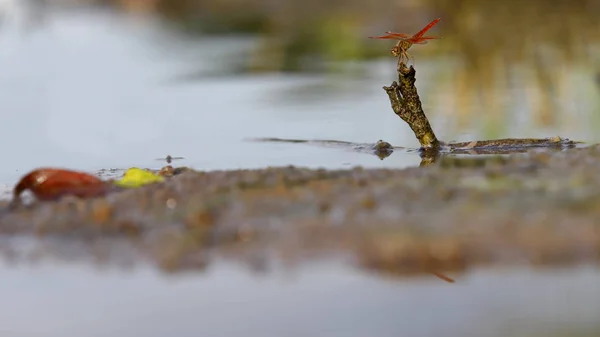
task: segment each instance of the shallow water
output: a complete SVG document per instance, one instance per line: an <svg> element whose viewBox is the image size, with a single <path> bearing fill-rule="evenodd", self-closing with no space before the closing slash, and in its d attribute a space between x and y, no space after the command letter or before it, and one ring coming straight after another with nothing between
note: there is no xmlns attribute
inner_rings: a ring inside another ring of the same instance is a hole
<svg viewBox="0 0 600 337"><path fill-rule="evenodd" d="M164 164L154 159L169 155L186 157L175 164L204 170L293 165L313 167L340 168L355 166L376 167L402 167L419 165L418 155L399 150L383 161L372 155L342 149L322 148L315 145L248 142L249 138L271 137L301 139L328 139L361 143L374 143L381 138L396 146L416 148L418 143L408 126L392 113L387 96L381 88L394 78L394 61L389 59L356 65L345 75L235 74L239 61L250 53L254 40L244 37L203 38L192 41L166 31L157 23L149 19L122 16L107 11L49 11L39 27L23 28L18 20L6 20L0 30L0 128L5 143L0 171L0 186L13 184L25 172L40 166L60 166L89 171L136 166L156 168ZM418 86L423 104L439 137L448 141L472 140L482 133L478 128L456 130L445 111L447 97L452 95L452 87L433 85L435 73L444 69L445 62L419 60ZM582 125L557 125L556 129L530 130L525 122L510 127L505 137L549 137L557 135L567 138L589 140Z"/></svg>
<svg viewBox="0 0 600 337"><path fill-rule="evenodd" d="M301 270L254 275L226 263L218 263L201 275L163 275L140 267L134 272L115 269L101 270L89 267L58 265L32 268L24 266L2 268L3 279L0 294L3 299L0 312L3 336L109 336L120 335L144 337L174 335L183 337L203 335L216 337L237 336L335 336L354 337L402 335L420 337L438 336L485 337L594 335L600 331L597 315L600 309L600 274L597 269L583 267L550 272L546 271L485 270L456 276L456 284L446 283L432 276L426 276L395 280L357 273L353 270L334 263L307 265Z"/></svg>
<svg viewBox="0 0 600 337"><path fill-rule="evenodd" d="M347 90L361 92L363 98L344 91L333 100L316 100L295 95L295 101L276 96L326 83L331 80L316 76L208 76L195 81L181 81L181 76L192 71L210 70L220 65L212 59L227 54L232 46L243 40L222 41L204 40L187 44L163 33L151 22L133 20L106 13L53 14L44 28L24 33L13 26L0 30L0 108L3 112L0 132L10 145L4 147L0 183L11 183L26 171L39 166L54 165L86 170L129 166L160 167L161 163L154 159L168 155L186 157L176 163L202 169L248 168L290 164L314 167L382 166L399 167L419 164L418 156L398 154L383 161L374 156L340 150L291 145L247 142L248 137L319 138L374 143L382 137L393 143L419 146L415 138L396 116L390 113L389 102L376 80L374 90L362 90L358 84Z"/></svg>

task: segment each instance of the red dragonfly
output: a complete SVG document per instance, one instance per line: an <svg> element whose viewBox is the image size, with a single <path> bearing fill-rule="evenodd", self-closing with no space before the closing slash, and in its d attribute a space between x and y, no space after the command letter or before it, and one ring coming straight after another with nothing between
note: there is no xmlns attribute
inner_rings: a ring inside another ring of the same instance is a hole
<svg viewBox="0 0 600 337"><path fill-rule="evenodd" d="M386 35L382 36L369 37L369 38L380 39L394 39L399 40L394 47L391 48L391 54L395 57L399 57L399 63L406 59L407 63L411 57L406 51L414 44L426 44L427 40L438 39L441 37L423 36L425 33L441 20L441 18L437 18L431 22L420 31L417 33L411 36L407 34L396 33L387 30Z"/></svg>

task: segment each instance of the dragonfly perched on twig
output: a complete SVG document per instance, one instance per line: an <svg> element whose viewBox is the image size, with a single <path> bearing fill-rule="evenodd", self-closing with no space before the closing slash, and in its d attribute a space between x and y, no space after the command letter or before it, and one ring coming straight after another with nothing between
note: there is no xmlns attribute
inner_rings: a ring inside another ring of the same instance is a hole
<svg viewBox="0 0 600 337"><path fill-rule="evenodd" d="M395 57L399 57L399 62L403 62L405 59L407 63L411 57L407 51L413 44L426 44L429 40L436 39L440 39L440 37L427 36L423 36L425 33L441 20L441 18L437 18L431 22L420 31L412 36L407 34L397 33L391 31L387 31L386 35L380 36L368 37L375 39L394 39L399 41L391 49L391 54Z"/></svg>

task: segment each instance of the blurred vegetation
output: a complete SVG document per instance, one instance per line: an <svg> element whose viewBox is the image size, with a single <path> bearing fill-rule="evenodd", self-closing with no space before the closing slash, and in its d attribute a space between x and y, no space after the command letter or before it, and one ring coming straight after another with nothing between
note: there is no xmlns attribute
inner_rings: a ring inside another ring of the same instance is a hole
<svg viewBox="0 0 600 337"><path fill-rule="evenodd" d="M442 16L442 21L432 29L431 34L444 37L425 46L416 46L412 52L418 65L420 60L434 58L444 65L435 74L433 89L450 94L437 96L430 102L437 113L451 115L458 130L473 122L473 114L485 115L478 129L484 129L490 138L507 133L500 125L513 125L520 122L504 123L507 111L515 112L524 107L529 113L526 119L541 127L573 123L570 116L582 110L600 110L600 100L584 100L587 106L581 108L582 97L598 96L596 79L600 70L600 1L594 0L408 0L395 2L378 0L367 3L356 0L317 1L313 0L145 0L145 4L152 4L152 10L171 27L186 34L255 34L260 39L253 53L246 58L245 71L260 72L285 71L336 71L340 62L390 57L388 50L394 42L367 39L367 36L379 35L388 30L414 34L433 18ZM131 4L142 0L106 0L122 8L135 8ZM596 123L600 118L591 116Z"/></svg>
<svg viewBox="0 0 600 337"><path fill-rule="evenodd" d="M470 66L487 68L493 62L516 62L530 58L541 64L545 62L547 48L555 48L559 54L554 56L566 62L573 62L592 53L590 42L598 43L600 39L600 2L593 0L506 0L501 2L490 0L409 0L394 2L379 0L368 3L356 0L315 1L267 0L103 0L108 4L129 10L151 10L176 29L188 34L258 34L266 41L258 48L266 54L291 54L296 57L311 55L333 60L359 59L381 55L382 42L365 39L369 35L379 35L389 29L413 34L433 18L441 16L444 20L433 29L447 40L445 44L436 43L433 49L442 48L444 52L459 54ZM271 62L272 70L285 70L285 56L280 64ZM373 47L380 51L376 53L368 50Z"/></svg>
<svg viewBox="0 0 600 337"><path fill-rule="evenodd" d="M393 29L400 17L390 12L421 14L408 16L410 20L404 19L401 28L416 32L424 22L431 19L431 15L437 15L421 5L413 5L391 4L381 1L371 3L366 7L363 1L351 0L324 1L308 0L303 1L245 0L204 1L200 0L153 0L152 10L161 17L169 27L188 35L221 34L254 34L260 37L260 41L252 55L248 59L246 67L247 71L283 71L288 72L303 71L322 71L331 70L332 64L339 61L371 59L375 57L389 56L390 43L367 39L366 35L381 34L386 30ZM106 0L122 9L135 8L126 0ZM375 29L368 28L375 23L380 27ZM380 20L383 14L386 20ZM140 0L129 0L135 2Z"/></svg>
<svg viewBox="0 0 600 337"><path fill-rule="evenodd" d="M450 76L450 81L454 83L458 108L478 105L480 110L490 116L489 125L498 125L499 110L506 110L505 105L515 102L526 103L530 108L531 116L539 125L546 126L569 122L565 104L581 101L575 92L586 83L593 85L593 78L600 69L600 58L598 53L600 45L600 2L584 0L554 0L550 1L532 0L527 1L507 0L502 2L469 0L451 1L436 0L431 3L437 8L450 14L443 28L443 34L453 41L443 46L445 52L461 58ZM505 102L499 92L510 87L525 89L524 93L515 90L509 102ZM460 122L464 124L469 114L462 114L463 118ZM468 94L476 88L476 96ZM557 120L560 114L568 119Z"/></svg>
<svg viewBox="0 0 600 337"><path fill-rule="evenodd" d="M87 0L126 11L150 13L159 17L167 27L193 38L209 35L250 35L259 39L251 53L241 56L243 72L338 72L346 61L358 61L382 58L393 61L389 53L393 41L371 40L367 36L380 35L388 30L414 34L436 16L443 20L431 30L431 34L443 37L424 46L415 46L411 51L419 71L420 61L435 60L428 69L435 77L420 83L441 94L429 95L427 113L433 117L437 114L451 116L456 129L463 129L476 120L480 125L475 128L486 130L486 137L506 135L506 125L513 126L525 122L541 126L572 125L575 115L585 112L593 123L600 123L600 99L598 94L600 65L600 0L414 0L394 1L374 0L368 3L358 0L304 1L286 0ZM520 111L527 111L526 115L518 116ZM510 123L501 122L513 117ZM474 119L474 113L483 116Z"/></svg>

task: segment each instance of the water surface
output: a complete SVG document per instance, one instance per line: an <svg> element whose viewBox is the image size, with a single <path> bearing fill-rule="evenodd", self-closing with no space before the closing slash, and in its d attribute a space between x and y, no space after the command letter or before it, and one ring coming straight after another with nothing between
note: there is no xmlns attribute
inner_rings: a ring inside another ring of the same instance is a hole
<svg viewBox="0 0 600 337"><path fill-rule="evenodd" d="M47 11L39 26L24 28L21 20L7 20L0 29L0 133L4 140L3 155L5 159L0 170L0 184L10 185L24 173L32 168L52 165L92 171L104 168L161 167L155 158L171 155L187 158L175 164L206 170L292 165L313 167L340 168L355 166L400 168L420 164L417 155L398 151L383 161L372 155L310 145L248 142L248 138L267 137L302 139L329 139L362 143L374 143L381 138L396 146L416 148L418 143L408 126L392 113L387 96L381 88L394 80L394 59L386 58L376 62L349 64L347 74L255 74L239 72L240 60L250 55L257 39L250 37L226 36L217 38L203 37L194 40L172 33L151 19L94 10L67 11ZM419 58L417 84L424 106L439 138L450 142L485 138L485 124L491 112L483 111L471 119L473 125L458 127L450 106L459 98L445 75L453 60L442 56L435 58ZM557 135L577 140L595 140L594 128L584 119L548 128L532 129L526 118L527 106L508 89L495 94L501 99L513 97L514 114L523 116L510 123L501 137L549 137Z"/></svg>
<svg viewBox="0 0 600 337"><path fill-rule="evenodd" d="M383 161L376 157L352 152L303 146L247 142L247 138L264 137L337 139L348 141L373 143L382 138L396 144L419 146L411 132L391 111L380 80L347 81L346 88L331 99L316 99L305 88L328 86L332 79L321 76L213 76L224 66L213 59L229 54L232 46L244 51L244 40L239 38L219 40L178 41L176 37L163 32L151 21L120 17L115 14L85 13L50 15L44 28L25 33L12 26L0 31L0 108L3 112L0 132L5 140L3 155L6 159L0 171L0 183L11 183L26 171L39 166L55 165L86 170L131 166L158 167L162 164L153 159L169 155L186 157L179 164L206 170L290 165L317 167L379 166L400 167L419 164L418 156L397 154ZM184 80L186 75L194 72L206 75L193 81ZM304 91L299 95L289 95L295 91Z"/></svg>
<svg viewBox="0 0 600 337"><path fill-rule="evenodd" d="M441 336L478 337L592 335L600 331L597 315L600 310L600 274L597 270L583 267L558 271L498 270L484 270L456 276L456 284L446 283L432 276L417 277L397 280L363 274L334 263L308 265L299 270L256 275L226 263L218 263L202 274L165 276L143 267L134 272L109 268L105 270L71 265L48 265L33 268L22 265L2 268L3 279L0 294L4 300L0 308L0 320L4 336L111 336L118 335L147 337L173 335L184 337L202 335L218 337L241 336L330 336L335 337L400 336L428 337Z"/></svg>

